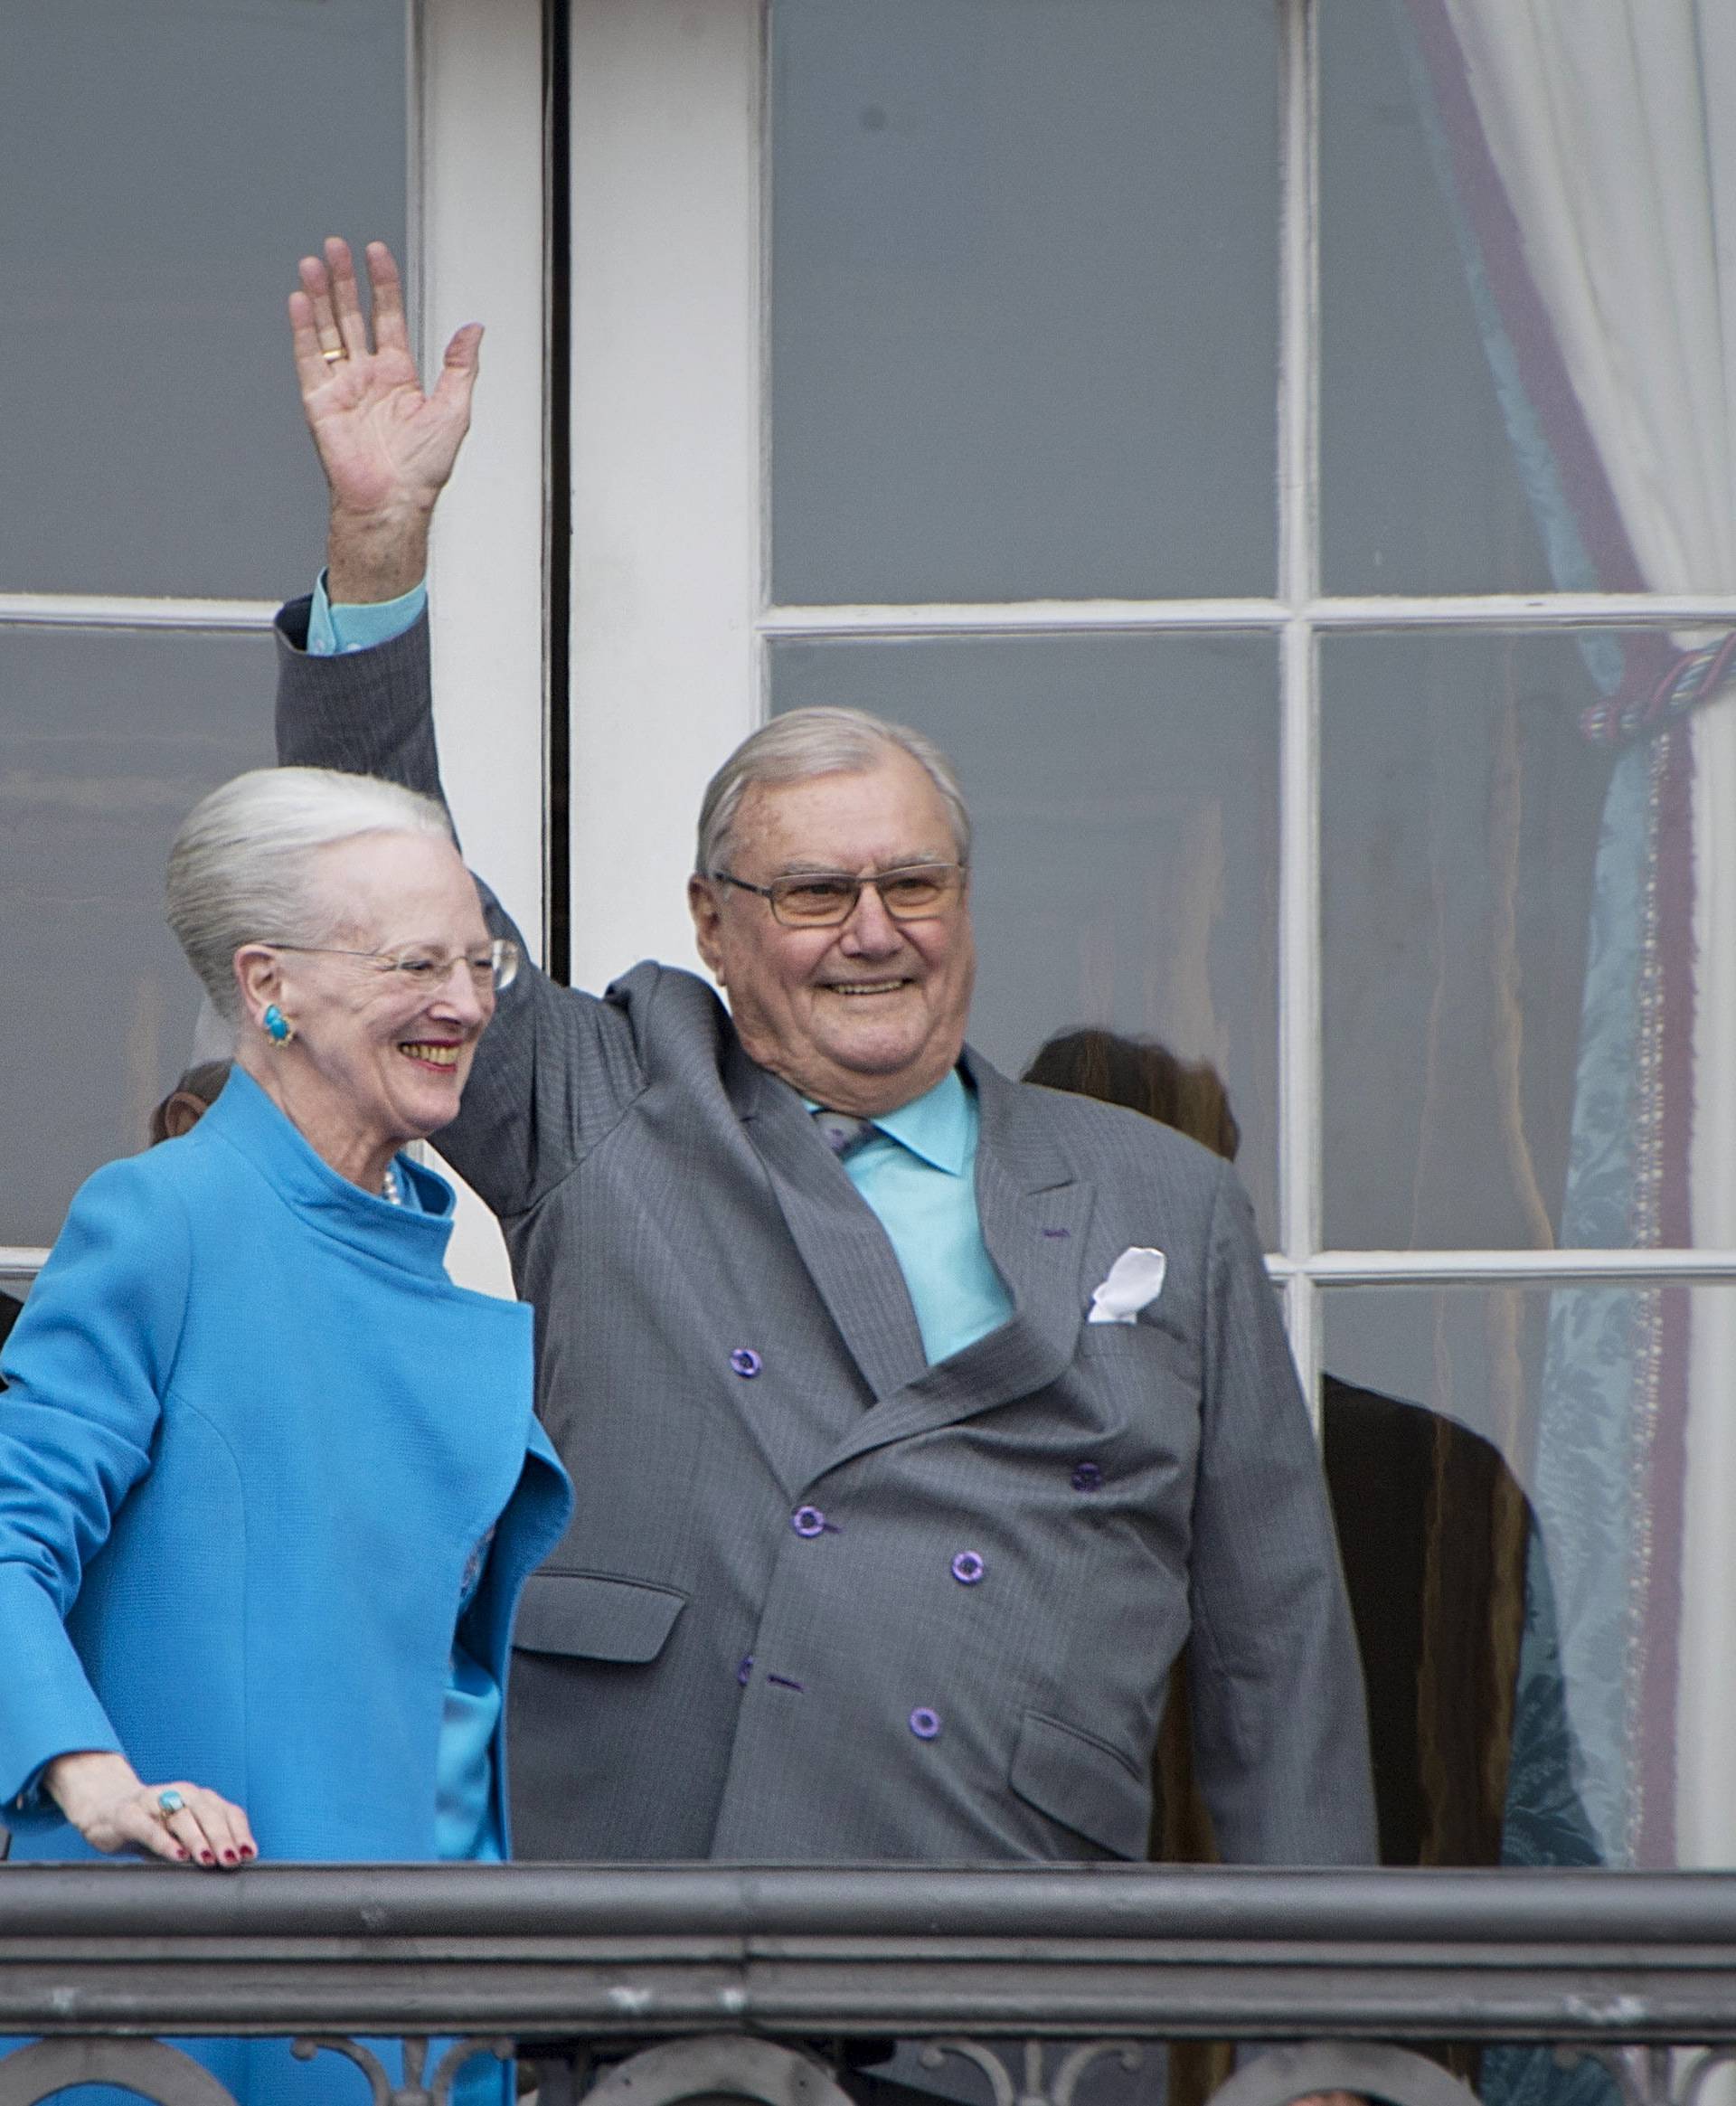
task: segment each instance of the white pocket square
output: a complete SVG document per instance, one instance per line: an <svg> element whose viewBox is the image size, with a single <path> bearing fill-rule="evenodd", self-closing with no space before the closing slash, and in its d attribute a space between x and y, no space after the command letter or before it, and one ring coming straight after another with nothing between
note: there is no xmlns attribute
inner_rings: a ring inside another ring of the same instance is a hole
<svg viewBox="0 0 1736 2106"><path fill-rule="evenodd" d="M1130 1246L1118 1257L1105 1279L1094 1290L1086 1322L1092 1324L1134 1324L1138 1312L1156 1300L1165 1281L1166 1257L1160 1250Z"/></svg>

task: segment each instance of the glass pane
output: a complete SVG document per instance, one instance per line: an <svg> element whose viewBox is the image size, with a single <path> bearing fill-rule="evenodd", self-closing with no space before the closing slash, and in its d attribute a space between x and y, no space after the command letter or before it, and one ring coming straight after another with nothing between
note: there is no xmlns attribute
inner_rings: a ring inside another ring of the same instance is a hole
<svg viewBox="0 0 1736 2106"><path fill-rule="evenodd" d="M268 637L10 631L0 638L0 894L8 902L0 944L0 1071L9 1079L0 1243L50 1244L74 1189L101 1162L143 1146L148 1113L188 1062L199 990L163 920L162 886L168 847L180 820L203 792L246 768L270 763L272 654Z"/></svg>
<svg viewBox="0 0 1736 2106"><path fill-rule="evenodd" d="M1736 51L1712 38L1646 39L1613 28L1590 58L1576 9L1544 10L1518 30L1500 5L1444 5L1438 0L1335 0L1321 8L1324 573L1332 590L1465 591L1507 590L1727 591L1736 586L1736 438L1728 374L1733 260L1727 226L1736 165L1720 115L1736 93Z"/></svg>
<svg viewBox="0 0 1736 2106"><path fill-rule="evenodd" d="M1274 580L1277 296L1277 20L1269 0L772 0L772 498L774 597L788 603L1269 593Z"/></svg>
<svg viewBox="0 0 1736 2106"><path fill-rule="evenodd" d="M402 242L406 222L405 8L375 0L16 0L6 9L6 64L0 68L0 270L8 288L7 326L0 337L0 388L8 407L0 433L0 590L273 598L306 588L323 549L324 492L296 398L283 308L298 258L329 231Z"/></svg>
<svg viewBox="0 0 1736 2106"><path fill-rule="evenodd" d="M1723 1368L1736 1342L1736 1287L1330 1289L1325 1295L1325 1443L1373 1703L1388 1833L1434 1836L1443 1863L1583 1864L1736 1866L1736 1816L1728 1789L1728 1721L1736 1688L1727 1628L1731 1581L1728 1519L1736 1483Z"/></svg>
<svg viewBox="0 0 1736 2106"><path fill-rule="evenodd" d="M1076 637L778 644L772 653L774 709L825 703L863 707L924 730L954 757L976 824L972 887L980 959L971 1041L1008 1073L1018 1074L1050 1034L1087 1025L1157 1037L1185 1060L1209 1062L1228 1088L1243 1138L1238 1161L1269 1242L1276 1227L1277 667L1268 639Z"/></svg>
<svg viewBox="0 0 1736 2106"><path fill-rule="evenodd" d="M1335 0L1321 9L1322 564L1326 589L1335 592L1455 593L1546 589L1552 582L1503 417L1431 133L1439 122L1422 82L1406 7L1391 0Z"/></svg>
<svg viewBox="0 0 1736 2106"><path fill-rule="evenodd" d="M1637 1211L1646 1166L1633 1152L1642 1136L1639 973L1648 939L1635 920L1657 850L1653 770L1667 755L1667 741L1604 746L1583 735L1580 712L1599 695L1590 666L1613 678L1656 649L1654 639L1454 634L1326 639L1322 647L1322 786L1325 1230L1329 1244L1373 1249L1612 1245L1671 1240ZM1581 1036L1594 902L1603 898L1605 932L1618 946L1596 987L1598 1032ZM1692 959L1692 931L1656 930L1649 956Z"/></svg>

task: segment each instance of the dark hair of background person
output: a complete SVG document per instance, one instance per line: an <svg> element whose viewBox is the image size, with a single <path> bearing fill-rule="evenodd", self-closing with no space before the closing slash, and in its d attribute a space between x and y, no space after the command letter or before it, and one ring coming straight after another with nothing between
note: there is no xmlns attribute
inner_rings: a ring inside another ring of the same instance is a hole
<svg viewBox="0 0 1736 2106"><path fill-rule="evenodd" d="M185 1071L167 1096L153 1110L148 1125L148 1145L154 1147L168 1139L178 1138L192 1129L216 1100L229 1077L231 1063L227 1059L199 1063Z"/></svg>
<svg viewBox="0 0 1736 2106"><path fill-rule="evenodd" d="M1222 1079L1208 1062L1186 1062L1156 1040L1127 1037L1101 1028L1081 1028L1055 1034L1043 1045L1024 1073L1024 1081L1125 1106L1183 1132L1231 1161L1239 1151L1241 1132Z"/></svg>

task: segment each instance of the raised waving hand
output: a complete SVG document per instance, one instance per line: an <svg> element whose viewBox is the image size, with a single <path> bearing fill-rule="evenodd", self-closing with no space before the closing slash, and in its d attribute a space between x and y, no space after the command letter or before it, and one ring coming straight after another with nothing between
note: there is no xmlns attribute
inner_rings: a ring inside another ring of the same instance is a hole
<svg viewBox="0 0 1736 2106"><path fill-rule="evenodd" d="M467 430L483 329L467 324L450 339L435 387L425 393L410 349L400 274L389 248L375 241L365 247L373 322L364 315L349 244L335 236L325 241L323 257L302 258L298 288L288 299L292 342L303 407L331 493L328 589L334 601L377 601L408 591L425 574L429 523Z"/></svg>

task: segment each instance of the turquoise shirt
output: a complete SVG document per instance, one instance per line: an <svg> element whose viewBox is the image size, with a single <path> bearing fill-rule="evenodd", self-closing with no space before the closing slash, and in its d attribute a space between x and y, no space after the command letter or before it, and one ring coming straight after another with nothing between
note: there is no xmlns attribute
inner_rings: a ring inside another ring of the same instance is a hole
<svg viewBox="0 0 1736 2106"><path fill-rule="evenodd" d="M980 1124L976 1100L956 1069L922 1097L873 1122L877 1132L845 1158L844 1167L884 1228L903 1272L930 1365L951 1356L1006 1321L1012 1304L985 1248L976 1201L974 1166ZM423 584L396 600L376 604L331 606L322 572L314 590L307 645L310 655L329 656L371 647L392 639L413 625L427 601Z"/></svg>
<svg viewBox="0 0 1736 2106"><path fill-rule="evenodd" d="M873 1122L876 1132L844 1158L843 1167L881 1222L900 1261L930 1365L949 1357L1008 1320L1013 1305L983 1243L973 1176L980 1124L976 1097L955 1069L925 1095Z"/></svg>
<svg viewBox="0 0 1736 2106"><path fill-rule="evenodd" d="M409 629L420 617L428 600L425 583L420 582L398 599L378 603L332 605L327 595L326 575L322 571L315 585L310 609L307 646L308 655L321 656L342 655L387 643Z"/></svg>

